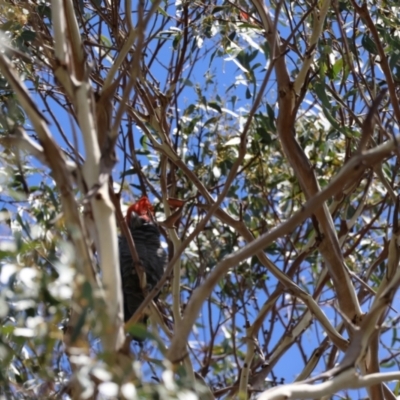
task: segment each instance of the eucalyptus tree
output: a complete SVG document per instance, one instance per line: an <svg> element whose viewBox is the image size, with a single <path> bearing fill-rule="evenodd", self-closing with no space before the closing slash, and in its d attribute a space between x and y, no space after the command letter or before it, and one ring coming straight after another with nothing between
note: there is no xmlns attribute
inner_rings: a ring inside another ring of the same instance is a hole
<svg viewBox="0 0 400 400"><path fill-rule="evenodd" d="M399 388L390 381L399 380L397 315L395 297L399 285L398 154L400 35L399 7L395 2L311 1L163 1L71 0L46 2L17 0L0 3L1 39L0 68L1 109L0 114L1 173L0 318L1 390L4 398L258 398L262 399L347 397L352 398L395 399ZM130 236L124 216L128 205L145 195L150 199L170 261L159 284L144 293L145 300L129 321L124 325L117 235ZM147 327L136 323L149 314Z"/></svg>

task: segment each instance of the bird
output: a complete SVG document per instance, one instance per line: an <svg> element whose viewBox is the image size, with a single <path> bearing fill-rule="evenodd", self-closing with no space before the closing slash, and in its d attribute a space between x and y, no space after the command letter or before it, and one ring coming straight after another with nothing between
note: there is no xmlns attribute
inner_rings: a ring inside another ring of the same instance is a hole
<svg viewBox="0 0 400 400"><path fill-rule="evenodd" d="M152 290L160 280L163 274L167 264L167 252L162 248L160 238L160 232L154 220L153 215L154 209L146 196L143 196L135 203L130 206L127 210L125 218L133 239L140 263L146 274L146 290ZM119 236L119 256L123 295L124 315L124 321L127 322L139 307L143 301L145 296L141 288L140 283L128 244L128 242L125 236ZM148 316L144 316L139 322L145 324Z"/></svg>

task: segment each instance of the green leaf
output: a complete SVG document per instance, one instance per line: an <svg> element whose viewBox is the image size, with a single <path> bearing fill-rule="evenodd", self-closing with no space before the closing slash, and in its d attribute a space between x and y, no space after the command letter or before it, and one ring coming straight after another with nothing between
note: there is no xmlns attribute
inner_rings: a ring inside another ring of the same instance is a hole
<svg viewBox="0 0 400 400"><path fill-rule="evenodd" d="M108 37L104 35L101 35L100 38L102 44L108 47L112 47L112 44Z"/></svg>
<svg viewBox="0 0 400 400"><path fill-rule="evenodd" d="M348 219L348 220L352 218L356 211L356 209L350 204L347 208L346 215L346 219Z"/></svg>
<svg viewBox="0 0 400 400"><path fill-rule="evenodd" d="M222 110L218 103L214 102L210 102L209 101L208 106L211 108L219 112L220 113L222 113Z"/></svg>
<svg viewBox="0 0 400 400"><path fill-rule="evenodd" d="M85 281L82 287L82 295L87 301L89 305L89 307L93 308L94 304L93 303L93 290L92 286L89 282Z"/></svg>
<svg viewBox="0 0 400 400"><path fill-rule="evenodd" d="M268 104L267 105L267 113L270 120L271 121L275 121L275 116L273 108Z"/></svg>
<svg viewBox="0 0 400 400"><path fill-rule="evenodd" d="M220 118L219 116L214 116L216 117L213 117L207 120L204 124L205 127L209 125L218 123L218 122Z"/></svg>
<svg viewBox="0 0 400 400"><path fill-rule="evenodd" d="M392 71L399 62L400 58L400 51L398 52L393 53L389 60L389 64L390 68Z"/></svg>
<svg viewBox="0 0 400 400"><path fill-rule="evenodd" d="M236 58L239 62L245 69L249 69L249 64L247 62L247 54L243 51L241 51L241 52L237 54Z"/></svg>
<svg viewBox="0 0 400 400"><path fill-rule="evenodd" d="M165 17L165 18L169 18L169 16L167 12L161 7L157 7L159 8L157 9L159 13Z"/></svg>
<svg viewBox="0 0 400 400"><path fill-rule="evenodd" d="M326 94L325 83L321 82L318 82L314 84L314 89L317 96L321 101L324 107L328 109L331 109L331 104Z"/></svg>
<svg viewBox="0 0 400 400"><path fill-rule="evenodd" d="M179 82L184 86L192 87L194 86L191 80L187 78L183 78L179 79Z"/></svg>
<svg viewBox="0 0 400 400"><path fill-rule="evenodd" d="M392 330L392 337L391 346L394 346L395 344L398 340L397 328L395 326Z"/></svg>
<svg viewBox="0 0 400 400"><path fill-rule="evenodd" d="M0 30L5 31L11 31L9 32L17 31L21 29L21 25L17 23L14 21L8 21L0 25Z"/></svg>
<svg viewBox="0 0 400 400"><path fill-rule="evenodd" d="M144 134L140 139L140 143L144 150L148 150L148 143L147 138Z"/></svg>
<svg viewBox="0 0 400 400"><path fill-rule="evenodd" d="M343 133L345 132L345 131L342 126L338 124L338 123L329 110L325 107L323 107L323 112L326 117L333 127Z"/></svg>
<svg viewBox="0 0 400 400"><path fill-rule="evenodd" d="M248 64L248 65L255 59L259 52L258 50L255 50L250 53L246 53L246 60Z"/></svg>
<svg viewBox="0 0 400 400"><path fill-rule="evenodd" d="M338 75L341 71L343 68L343 58L339 58L334 64L332 68L333 74L333 79L336 79Z"/></svg>
<svg viewBox="0 0 400 400"><path fill-rule="evenodd" d="M396 383L394 390L393 391L396 396L398 396L398 395L400 391L400 381L397 381L397 385Z"/></svg>
<svg viewBox="0 0 400 400"><path fill-rule="evenodd" d="M120 175L121 178L125 176L133 175L137 174L137 169L133 167L134 168L131 168L125 171L122 171ZM137 151L136 154L138 154Z"/></svg>
<svg viewBox="0 0 400 400"><path fill-rule="evenodd" d="M194 118L193 118L188 125L185 130L185 133L192 133L196 125L201 119L202 118L198 116Z"/></svg>
<svg viewBox="0 0 400 400"><path fill-rule="evenodd" d="M270 49L267 41L263 41L265 42L260 45L262 46L260 46L263 51L263 52L265 56L266 60L268 60L270 55Z"/></svg>
<svg viewBox="0 0 400 400"><path fill-rule="evenodd" d="M219 12L224 10L224 7L220 6L217 6L213 8L212 13L213 14L215 14Z"/></svg>
<svg viewBox="0 0 400 400"><path fill-rule="evenodd" d="M181 42L182 37L181 33L179 33L175 35L173 41L173 46L174 50L177 50L179 46L180 40Z"/></svg>
<svg viewBox="0 0 400 400"><path fill-rule="evenodd" d="M149 337L149 333L145 325L141 324L137 323L139 324L135 324L129 327L128 332L128 333L132 335L132 337L136 338L139 340L143 340Z"/></svg>
<svg viewBox="0 0 400 400"><path fill-rule="evenodd" d="M251 92L250 92L249 88L246 88L246 93L245 97L246 95L246 99L250 99L252 96Z"/></svg>
<svg viewBox="0 0 400 400"><path fill-rule="evenodd" d="M184 112L184 115L187 116L192 114L197 107L195 104L190 104L186 109Z"/></svg>
<svg viewBox="0 0 400 400"><path fill-rule="evenodd" d="M88 309L89 308L85 307L79 316L78 320L75 326L73 327L73 331L71 336L71 340L72 344L74 343L79 336L85 323L88 310Z"/></svg>
<svg viewBox="0 0 400 400"><path fill-rule="evenodd" d="M267 145L272 143L272 138L271 136L265 128L258 127L256 131L258 135L259 135L261 139L261 143L265 144Z"/></svg>
<svg viewBox="0 0 400 400"><path fill-rule="evenodd" d="M374 42L367 34L363 35L361 42L362 46L370 53L376 55L378 55L378 51Z"/></svg>

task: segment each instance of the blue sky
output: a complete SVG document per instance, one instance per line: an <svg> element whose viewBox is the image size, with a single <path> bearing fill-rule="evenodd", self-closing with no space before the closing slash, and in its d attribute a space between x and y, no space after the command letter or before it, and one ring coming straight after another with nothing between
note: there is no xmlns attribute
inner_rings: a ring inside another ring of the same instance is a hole
<svg viewBox="0 0 400 400"><path fill-rule="evenodd" d="M236 84L237 88L231 91L239 98L233 108L229 101L224 104L225 108L232 107L231 111L239 115L243 114L251 105L253 98L246 99L246 88L243 67L235 57L214 57L210 68L210 58L213 50L208 51L197 65L190 78L193 85L184 89L178 101L182 116L186 107L199 101L196 92L196 85L200 85L204 95L208 95L208 101L214 101L217 94L221 96L226 95L226 91L232 84ZM278 377L284 376L287 382L293 380L302 368L302 360L298 347L293 345L273 370ZM54 115L70 141L74 144L72 122L64 108L50 99L49 104ZM309 356L317 343L317 335L322 338L324 334L316 322L302 338L304 346ZM275 75L271 75L270 87L266 90L265 99L273 108L276 114L276 89L273 85ZM161 90L165 89L166 71L158 64L154 62L152 72L161 83ZM269 351L282 338L283 328L277 323L273 332ZM113 172L114 180L119 183L123 159L121 151L118 155L119 161ZM50 125L51 132L58 143L64 146L64 141L54 121ZM252 63L260 62L258 77L262 76L262 69L266 66L265 56L261 53ZM172 37L169 45L159 54L168 61L172 51ZM30 184L37 185L42 182L42 175L39 173L32 176L29 180ZM219 311L214 304L211 308L211 320L216 324ZM204 306L200 320L206 325L209 319L207 306ZM237 127L240 126L240 121L236 121L236 125L226 132L227 136L235 136L238 132ZM140 147L141 132L134 126L135 145ZM327 315L333 319L336 314L328 303L323 308ZM46 108L40 97L32 91L32 95L42 110ZM209 72L213 73L215 85L210 84L206 91L206 82ZM243 329L245 321L239 313L235 324ZM78 131L77 139L78 151L84 154L83 145ZM267 283L272 292L277 282L272 276ZM222 344L228 334L222 328L218 337ZM260 303L267 300L265 293L258 291L258 299ZM127 176L128 183L138 183L135 176ZM0 225L0 234L8 235L4 225ZM208 39L203 43L204 48L211 45L213 39ZM211 118L217 111L210 108L206 111ZM321 299L330 298L333 293L328 290ZM145 168L147 164L147 157L139 157ZM323 372L322 362L314 372ZM197 145L194 141L188 143L188 147ZM244 334L243 330L238 337L239 342ZM176 119L170 129L173 130L176 126ZM205 343L209 339L207 335L203 338ZM255 312L251 316L251 323L255 316ZM282 28L281 33L285 35L285 28ZM305 280L310 279L310 276L304 276ZM248 49L252 48L248 41ZM227 329L232 326L228 322ZM135 196L141 195L136 191ZM133 196L126 196L131 200ZM50 183L50 178L45 179ZM254 311L250 305L250 311ZM191 339L196 338L193 334ZM278 260L277 265L281 266ZM390 330L387 336L391 335Z"/></svg>

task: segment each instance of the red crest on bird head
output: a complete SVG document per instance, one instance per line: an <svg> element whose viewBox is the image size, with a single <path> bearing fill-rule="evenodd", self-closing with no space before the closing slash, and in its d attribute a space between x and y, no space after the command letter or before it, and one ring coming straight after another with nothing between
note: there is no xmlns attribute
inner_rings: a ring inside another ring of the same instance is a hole
<svg viewBox="0 0 400 400"><path fill-rule="evenodd" d="M127 223L129 224L130 218L132 213L134 212L140 217L147 221L151 221L151 217L153 214L154 209L149 200L146 196L142 196L137 202L133 204L127 209L126 218Z"/></svg>

